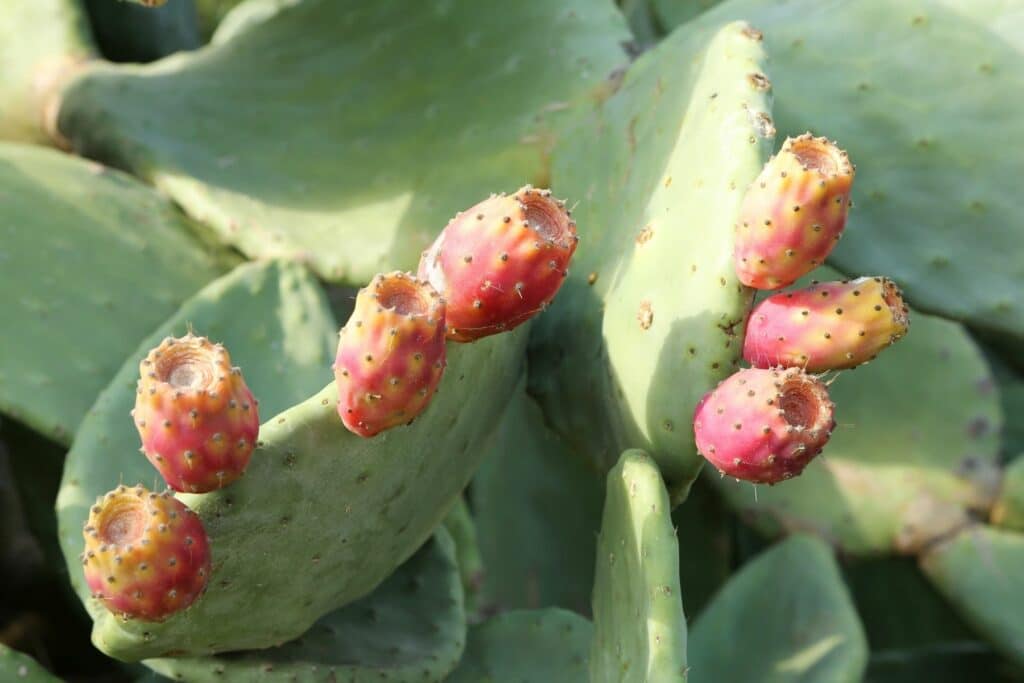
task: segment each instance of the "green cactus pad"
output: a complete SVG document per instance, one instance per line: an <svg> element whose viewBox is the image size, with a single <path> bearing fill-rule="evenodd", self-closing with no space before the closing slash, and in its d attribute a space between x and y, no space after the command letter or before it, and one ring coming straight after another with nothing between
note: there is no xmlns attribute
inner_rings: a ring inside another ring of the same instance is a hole
<svg viewBox="0 0 1024 683"><path fill-rule="evenodd" d="M675 34L633 63L616 94L603 101L555 150L553 183L556 193L577 200L581 240L570 275L548 315L542 316L531 344L530 393L539 398L548 420L581 453L591 454L605 471L614 465L622 449L642 447L657 461L675 502L680 501L702 465L693 445L692 412L702 393L733 371L742 347L743 324L750 301L749 291L738 283L732 265L733 222L744 190L762 168L773 131L766 92L758 86L765 56L759 41L744 23L736 23L699 34Z"/></svg>
<svg viewBox="0 0 1024 683"><path fill-rule="evenodd" d="M873 651L912 651L932 647L978 641L977 637L921 572L916 558L896 556L857 558L844 563L843 572Z"/></svg>
<svg viewBox="0 0 1024 683"><path fill-rule="evenodd" d="M995 525L1019 532L1024 532L1024 458L1017 458L1004 469L999 495L992 510L991 521Z"/></svg>
<svg viewBox="0 0 1024 683"><path fill-rule="evenodd" d="M1024 594L1021 590L1021 581L1024 576L1024 535L1004 530L980 526L974 526L929 549L920 559L922 569L936 587L963 617L970 624L1007 657L1018 665L1024 667Z"/></svg>
<svg viewBox="0 0 1024 683"><path fill-rule="evenodd" d="M670 516L669 498L657 466L652 458L637 449L623 452L618 464L608 474L605 504L598 544L593 597L594 631L590 667L591 683L634 683L686 681L687 659L687 627L682 608L679 578L679 547Z"/></svg>
<svg viewBox="0 0 1024 683"><path fill-rule="evenodd" d="M12 683L60 683L60 679L52 675L37 662L27 655L12 649L0 643L0 680Z"/></svg>
<svg viewBox="0 0 1024 683"><path fill-rule="evenodd" d="M211 680L240 683L256 680L271 682L322 681L413 683L442 680L458 663L466 642L466 625L453 541L445 530L440 528L434 538L402 565L369 595L322 618L300 637L279 647L212 657L147 660L146 664L165 676L187 681Z"/></svg>
<svg viewBox="0 0 1024 683"><path fill-rule="evenodd" d="M0 144L0 289L4 294L4 323L0 328L0 410L67 445L88 408L134 346L189 296L224 271L187 232L187 222L166 199L123 174L46 149L12 144Z"/></svg>
<svg viewBox="0 0 1024 683"><path fill-rule="evenodd" d="M509 609L557 606L589 615L597 542L604 491L603 476L581 457L567 449L565 443L547 427L536 403L520 388L508 406L494 440L473 481L472 494L485 570L481 600L482 606Z"/></svg>
<svg viewBox="0 0 1024 683"><path fill-rule="evenodd" d="M176 0L157 8L141 7L135 4L110 0L85 0L84 4L88 11L92 31L99 49L107 60L121 62L150 62L178 51L195 49L201 45L196 8L192 0Z"/></svg>
<svg viewBox="0 0 1024 683"><path fill-rule="evenodd" d="M93 56L88 21L78 0L5 0L0 25L0 139L49 144L51 140L45 129L48 125L50 96L57 84L78 64Z"/></svg>
<svg viewBox="0 0 1024 683"><path fill-rule="evenodd" d="M749 681L764 683L805 682L860 683L867 664L868 649L864 632L829 547L820 540L800 535L789 539L769 549L741 569L714 599L693 627L690 642L690 683L739 683Z"/></svg>
<svg viewBox="0 0 1024 683"><path fill-rule="evenodd" d="M93 601L87 601L96 623L92 640L100 649L121 660L161 657L172 651L182 656L264 647L294 639L325 614L367 594L427 539L467 482L521 370L525 330L450 349L445 379L429 410L410 427L395 428L374 439L361 439L346 431L336 413L337 390L333 383L276 416L330 377L330 361L335 341L323 294L300 266L252 265L218 280L190 301L132 355L92 409L70 453L58 502L62 543L75 585L83 597L85 589L77 556L82 548L81 527L95 498L121 481L151 486L158 475L138 452L138 439L127 413L133 404L138 360L166 334L181 334L190 322L197 331L224 342L262 406L261 442L243 479L215 493L180 497L201 516L210 538L214 567L208 590L191 608L162 623L122 622Z"/></svg>
<svg viewBox="0 0 1024 683"><path fill-rule="evenodd" d="M496 190L512 191L526 182L547 183L550 140L575 101L588 97L625 58L618 42L629 38L623 21L609 0L523 0L494 11L484 4L430 0L408 3L349 3L326 0L285 3L259 0L239 10L251 18L224 28L211 48L146 67L99 67L79 77L64 90L58 126L77 151L132 170L162 188L191 215L212 226L222 239L251 256L288 255L303 258L325 279L364 282L383 269L414 269L420 255L457 209L467 208ZM252 13L273 15L251 20Z"/></svg>
<svg viewBox="0 0 1024 683"><path fill-rule="evenodd" d="M208 41L212 37L224 18L232 11L234 7L240 4L243 0L195 0L195 6L198 16L199 27L203 40Z"/></svg>
<svg viewBox="0 0 1024 683"><path fill-rule="evenodd" d="M1024 119L1015 114L1024 86L1022 63L1024 24L1017 3L1000 0L857 0L728 0L681 29L696 32L732 19L744 19L763 31L772 63L771 73L780 134L795 135L809 130L838 140L858 167L853 196L855 203L845 235L830 260L849 273L880 273L897 280L914 307L1024 339L1024 261L1020 257L1024 226L1017 198L1020 177L1024 176L1024 156L1007 150L1007 141L1024 138Z"/></svg>
<svg viewBox="0 0 1024 683"><path fill-rule="evenodd" d="M443 521L445 527L454 542L456 558L462 587L467 618L474 619L478 606L478 595L484 570L479 545L476 523L464 496L460 496Z"/></svg>
<svg viewBox="0 0 1024 683"><path fill-rule="evenodd" d="M823 452L799 477L768 488L708 474L730 503L752 526L769 535L798 530L814 532L848 553L860 555L885 554L895 551L915 554L922 544L964 522L963 509L987 511L994 501L998 477L997 463L1002 415L994 380L980 352L961 325L911 311L909 334L869 364L838 374L829 385L837 426ZM813 273L815 278L828 281L842 276L822 267Z"/></svg>
<svg viewBox="0 0 1024 683"><path fill-rule="evenodd" d="M588 649L594 628L588 621L573 613L555 608L533 611L513 611L498 616L470 629L465 654L458 667L445 683L586 683Z"/></svg>

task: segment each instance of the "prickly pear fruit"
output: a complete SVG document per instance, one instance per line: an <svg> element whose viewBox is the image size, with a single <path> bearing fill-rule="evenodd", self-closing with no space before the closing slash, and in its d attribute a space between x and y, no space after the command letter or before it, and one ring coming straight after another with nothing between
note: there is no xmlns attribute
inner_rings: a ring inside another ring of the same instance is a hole
<svg viewBox="0 0 1024 683"><path fill-rule="evenodd" d="M174 490L200 494L221 488L240 478L249 462L259 432L259 419L257 405L238 368L232 366L230 356L224 347L190 333L181 338L167 338L142 360L133 417L142 441L142 451Z"/></svg>
<svg viewBox="0 0 1024 683"><path fill-rule="evenodd" d="M575 223L562 202L552 198L550 191L525 186L512 195L493 195L453 218L420 260L418 275L429 282L445 297L447 308L447 336L454 341L467 342L515 328L546 307L554 297L568 273L567 268L578 242Z"/></svg>
<svg viewBox="0 0 1024 683"><path fill-rule="evenodd" d="M748 323L744 346L744 357L753 366L763 368L778 366L800 367L809 372L822 372L833 369L851 368L873 359L879 352L902 337L909 327L908 309L897 286L890 280L880 277L863 277L854 280L820 283L798 291L776 294L764 300L753 310Z"/></svg>
<svg viewBox="0 0 1024 683"><path fill-rule="evenodd" d="M854 169L845 152L825 138L816 138L808 133L795 138L787 138L779 153L769 160L745 194L736 226L734 265L739 279L746 285L760 289L777 289L791 284L823 262L842 233L850 204L849 196L854 177Z"/></svg>
<svg viewBox="0 0 1024 683"><path fill-rule="evenodd" d="M140 486L130 488L120 486L99 499L92 508L84 529L85 550L81 557L86 581L92 594L112 613L157 622L188 607L203 592L210 574L210 550L206 533L198 516L167 491L159 495Z"/></svg>
<svg viewBox="0 0 1024 683"><path fill-rule="evenodd" d="M821 381L799 369L755 369L740 369L705 395L697 405L694 416L695 441L699 452L723 474L752 482L773 484L800 474L804 468L824 447L834 426L833 405Z"/></svg>
<svg viewBox="0 0 1024 683"><path fill-rule="evenodd" d="M398 271L378 276L358 293L353 313L341 332L334 369L339 395L338 411L346 427L360 436L369 437L389 428L410 422L427 407L441 379L446 362L445 345L445 302L430 284Z"/></svg>

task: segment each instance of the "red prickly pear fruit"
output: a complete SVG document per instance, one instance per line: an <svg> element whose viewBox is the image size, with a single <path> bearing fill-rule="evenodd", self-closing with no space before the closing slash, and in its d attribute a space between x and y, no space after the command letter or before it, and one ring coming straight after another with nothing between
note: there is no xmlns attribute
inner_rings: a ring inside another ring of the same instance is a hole
<svg viewBox="0 0 1024 683"><path fill-rule="evenodd" d="M723 474L751 482L772 484L799 475L805 467L824 447L834 427L833 407L824 384L813 375L794 369L742 369L730 376L702 398L695 409L694 422L695 441L699 452Z"/></svg>
<svg viewBox="0 0 1024 683"><path fill-rule="evenodd" d="M873 359L879 352L905 335L909 325L908 309L897 286L890 280L880 277L863 277L849 281L820 283L798 291L776 294L762 301L751 313L744 343L744 357L753 366L763 368L778 366L797 367L816 373L829 370L851 368Z"/></svg>
<svg viewBox="0 0 1024 683"><path fill-rule="evenodd" d="M445 302L429 283L402 272L376 276L370 284L358 293L354 310L349 320L341 330L334 369L339 395L338 411L347 429L363 437L371 437L389 428L410 422L427 407L442 377L446 362L445 339Z"/></svg>
<svg viewBox="0 0 1024 683"><path fill-rule="evenodd" d="M447 338L457 342L469 342L514 328L544 309L554 297L568 274L567 268L578 242L575 223L562 202L552 198L550 191L525 186L512 195L493 195L453 218L420 260L418 276L428 280L447 301Z"/></svg>
<svg viewBox="0 0 1024 683"><path fill-rule="evenodd" d="M160 621L189 607L206 587L211 568L211 553L206 533L198 516L169 493L156 494L140 486L131 489L121 486L99 499L92 508L84 529L85 551L81 556L86 581L93 596L114 614L138 618L147 621Z"/></svg>
<svg viewBox="0 0 1024 683"><path fill-rule="evenodd" d="M248 464L258 436L259 422L257 403L246 384L240 370L232 366L230 356L224 347L190 333L181 338L167 338L141 362L135 407L132 414L142 441L142 451L174 490L201 493L223 488L242 476Z"/></svg>
<svg viewBox="0 0 1024 683"><path fill-rule="evenodd" d="M846 153L825 138L816 138L809 133L794 138L787 138L779 153L768 162L744 196L735 232L734 263L739 280L745 285L759 289L776 289L788 286L823 262L842 234L850 205L849 197L855 170Z"/></svg>

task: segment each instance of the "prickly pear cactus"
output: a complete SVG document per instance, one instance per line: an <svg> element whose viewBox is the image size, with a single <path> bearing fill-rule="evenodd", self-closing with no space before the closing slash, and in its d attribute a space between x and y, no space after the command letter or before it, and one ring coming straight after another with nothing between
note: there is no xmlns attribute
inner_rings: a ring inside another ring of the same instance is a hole
<svg viewBox="0 0 1024 683"><path fill-rule="evenodd" d="M922 544L964 522L966 511L987 511L993 503L999 478L996 467L1002 416L992 376L978 349L960 325L912 311L913 330L876 361L838 375L829 383L829 393L836 406L836 427L824 453L798 478L777 487L753 486L707 473L741 516L763 532L774 535L784 531L814 531L853 554L916 553ZM839 273L819 268L814 277L837 279Z"/></svg>
<svg viewBox="0 0 1024 683"><path fill-rule="evenodd" d="M51 675L38 663L29 656L8 648L6 645L0 644L0 680L9 681L13 683L59 683L59 679Z"/></svg>
<svg viewBox="0 0 1024 683"><path fill-rule="evenodd" d="M649 681L687 681L687 624L682 610L678 563L678 542L671 522L669 499L655 462L641 450L623 452L618 464L608 474L604 511L598 544L593 601L595 631L591 651L590 680L594 683L643 683Z"/></svg>
<svg viewBox="0 0 1024 683"><path fill-rule="evenodd" d="M79 65L93 56L94 50L90 40L88 20L78 0L11 0L5 3L0 21L0 63L3 69L3 84L0 88L0 140L11 140L45 144L51 141L46 131L53 125L55 113L53 95L60 84Z"/></svg>
<svg viewBox="0 0 1024 683"><path fill-rule="evenodd" d="M555 193L580 201L576 216L583 236L567 282L531 340L530 392L539 399L549 422L580 452L593 456L603 468L611 468L624 448L641 446L657 461L675 502L683 498L702 461L694 450L691 426L692 407L703 393L733 370L739 356L750 292L737 281L732 264L733 224L743 192L765 162L774 130L768 108L763 49L757 34L744 24L734 23L698 33L677 33L633 63L615 93L599 101L593 112L555 149L552 176Z"/></svg>
<svg viewBox="0 0 1024 683"><path fill-rule="evenodd" d="M965 530L927 550L920 559L922 569L936 587L968 622L989 640L1008 658L1019 666L1024 666L1024 601L1020 589L1020 578L1024 573L1024 536L1010 531L977 526Z"/></svg>
<svg viewBox="0 0 1024 683"><path fill-rule="evenodd" d="M795 536L766 552L741 569L711 602L692 630L690 641L690 683L728 681L762 681L773 683L804 681L828 681L838 683L860 683L867 661L867 641L830 548L820 540L807 536ZM737 642L747 644L742 656L735 650Z"/></svg>
<svg viewBox="0 0 1024 683"><path fill-rule="evenodd" d="M44 149L14 144L0 144L0 291L19 294L6 300L5 323L0 331L0 410L67 445L97 393L106 385L130 350L185 299L223 272L224 267L189 233L189 222L163 197L119 172Z"/></svg>
<svg viewBox="0 0 1024 683"><path fill-rule="evenodd" d="M274 648L211 657L152 659L146 661L147 666L164 675L179 680L216 680L241 683L252 680L289 682L297 680L342 680L357 683L385 680L395 683L418 683L425 680L443 680L459 661L466 643L466 623L453 542L445 530L441 530L369 595L323 617L299 638Z"/></svg>
<svg viewBox="0 0 1024 683"><path fill-rule="evenodd" d="M776 120L780 134L799 134L810 128L843 141L858 166L858 185L846 234L830 261L849 273L883 273L900 283L913 306L1021 339L1024 334L1024 262L1018 256L1024 229L1015 197L1017 178L1024 174L1024 156L1005 152L1005 141L1023 137L1024 123L1006 109L1005 93L1021 94L1022 16L1016 3L1003 0L909 0L895 4L886 0L727 0L680 30L693 34L735 19L747 20L763 32L772 63L771 75L777 103ZM985 182L969 181L982 172Z"/></svg>
<svg viewBox="0 0 1024 683"><path fill-rule="evenodd" d="M576 101L589 97L626 58L617 44L629 36L611 2L529 0L512 4L497 13L478 3L427 2L354 4L323 0L286 3L257 1L244 12L264 15L221 31L212 48L147 67L99 67L82 75L63 91L58 126L75 151L132 170L168 193L191 215L210 225L224 241L255 257L287 255L304 259L324 278L362 283L386 267L410 269L456 207L467 207L489 192L521 186L524 179L546 186L550 140Z"/></svg>
<svg viewBox="0 0 1024 683"><path fill-rule="evenodd" d="M521 386L513 397L471 487L484 568L481 599L483 608L518 609L556 606L589 615L594 573L594 564L605 484L602 476L587 459L569 450L565 442L545 425L542 412Z"/></svg>
<svg viewBox="0 0 1024 683"><path fill-rule="evenodd" d="M151 483L158 475L137 452L137 436L126 415L133 401L138 359L164 336L184 333L187 323L226 344L266 415L258 447L242 480L215 493L181 496L200 516L210 537L214 566L208 591L189 609L158 625L136 621L122 622L94 603L89 604L96 623L93 641L103 650L123 660L156 657L174 651L182 655L200 655L236 649L265 647L296 638L323 615L369 592L425 541L465 485L519 375L526 330L451 349L447 383L429 409L412 426L390 431L379 439L364 440L348 432L336 414L337 388L333 383L314 393L326 378L335 324L326 317L326 303L303 267L270 263L243 266L207 287L150 337L125 365L99 399L69 455L59 502L63 543L74 583L79 581L74 559L81 550L80 531L87 505L115 481ZM302 519L332 519L331 525L303 525Z"/></svg>
<svg viewBox="0 0 1024 683"><path fill-rule="evenodd" d="M465 655L458 667L446 681L450 683L516 683L520 681L557 681L567 683L584 683L587 679L587 650L593 631L591 623L571 612L551 608L537 611L522 610L506 612L470 629Z"/></svg>

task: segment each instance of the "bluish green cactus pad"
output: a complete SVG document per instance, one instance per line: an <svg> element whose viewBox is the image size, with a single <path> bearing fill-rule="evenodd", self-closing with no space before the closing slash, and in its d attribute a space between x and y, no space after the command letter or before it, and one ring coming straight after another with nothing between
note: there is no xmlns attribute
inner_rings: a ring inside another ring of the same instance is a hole
<svg viewBox="0 0 1024 683"><path fill-rule="evenodd" d="M12 144L0 144L0 289L4 298L4 322L0 328L0 410L67 445L86 411L134 347L189 296L224 271L188 233L186 220L167 200L123 174L46 149Z"/></svg>
<svg viewBox="0 0 1024 683"><path fill-rule="evenodd" d="M208 590L191 608L159 624L118 620L92 600L87 601L96 622L92 640L102 650L120 659L154 658L173 651L183 656L265 647L295 639L323 615L367 594L425 541L465 486L519 376L527 329L448 349L448 367L437 398L412 426L395 428L371 440L349 434L336 414L337 390L333 382L313 394L329 377L335 337L322 292L299 265L250 265L213 283L190 301L132 355L92 409L70 453L59 500L62 546L80 595L85 596L78 554L82 550L81 527L95 498L119 482L153 484L157 474L138 452L138 437L127 413L133 404L138 360L167 333L181 334L190 322L196 331L224 342L261 404L261 442L243 479L216 493L180 496L200 515L210 537L214 567Z"/></svg>
<svg viewBox="0 0 1024 683"><path fill-rule="evenodd" d="M52 87L66 73L65 69L92 56L93 50L90 39L88 21L78 0L5 0L0 25L0 140L12 140L46 144L51 141L44 129L45 111Z"/></svg>
<svg viewBox="0 0 1024 683"><path fill-rule="evenodd" d="M744 191L765 162L773 132L766 91L759 86L765 56L757 36L740 22L699 33L676 33L632 64L616 94L598 103L593 112L555 150L553 181L555 192L579 202L577 217L581 240L569 277L548 315L542 316L531 344L530 393L539 398L549 423L579 451L593 457L604 470L612 468L624 448L642 447L657 461L675 502L680 501L702 465L693 445L692 410L702 394L734 369L740 350L750 292L736 281L732 263L733 222Z"/></svg>
<svg viewBox="0 0 1024 683"><path fill-rule="evenodd" d="M384 268L415 268L419 256L454 213L497 191L512 191L527 182L547 184L551 139L575 102L591 95L626 58L619 45L629 34L611 0L526 0L505 5L500 12L480 3L426 0L410 3L350 3L333 0L309 0L300 3L258 2L239 11L269 10L270 18L232 23L209 49L144 67L100 67L78 78L64 91L58 126L77 151L132 170L168 192L191 215L211 225L221 238L251 256L288 255L303 258L324 278L362 283Z"/></svg>
<svg viewBox="0 0 1024 683"><path fill-rule="evenodd" d="M247 683L254 680L286 683L336 681L355 683L418 683L443 680L459 661L466 642L466 624L453 541L444 529L439 529L435 537L400 567L369 595L322 618L300 637L279 647L210 657L147 660L146 664L165 676L187 681L223 681L227 683Z"/></svg>
<svg viewBox="0 0 1024 683"><path fill-rule="evenodd" d="M37 662L27 655L9 648L5 645L0 644L0 680L11 683L61 683L59 679L49 673Z"/></svg>
<svg viewBox="0 0 1024 683"><path fill-rule="evenodd" d="M479 539L485 570L481 600L482 606L508 609L556 606L589 615L597 542L604 491L603 476L588 461L568 449L565 443L546 426L539 407L520 387L510 403L494 439L474 479L471 491L478 521Z"/></svg>
<svg viewBox="0 0 1024 683"><path fill-rule="evenodd" d="M920 558L921 568L936 587L963 617L969 623L1007 657L1019 666L1024 668L1024 593L1021 589L1021 582L1024 575L1024 535L1004 530L980 526L976 526L964 530L949 540L933 547Z"/></svg>
<svg viewBox="0 0 1024 683"><path fill-rule="evenodd" d="M858 167L853 197L855 203L845 235L830 260L849 273L884 274L900 282L914 307L1024 339L1024 259L1020 258L1024 221L1017 201L1019 178L1024 176L1024 155L1009 152L1006 141L1024 139L1024 119L1017 114L1024 85L1024 17L1017 2L1005 0L857 0L728 0L681 29L697 32L733 19L744 19L763 31L772 62L771 71L779 134L796 135L808 130L837 139Z"/></svg>
<svg viewBox="0 0 1024 683"><path fill-rule="evenodd" d="M886 554L896 551L916 554L919 545L957 525L963 509L986 511L993 504L998 478L997 464L1002 416L994 380L979 350L961 325L911 311L909 334L869 364L838 374L827 388L835 405L836 427L822 454L798 477L768 488L707 474L748 522L768 535L799 530L814 532L851 554ZM812 275L823 280L838 278L838 272L820 268Z"/></svg>
<svg viewBox="0 0 1024 683"><path fill-rule="evenodd" d="M550 608L536 611L521 610L504 613L470 629L465 654L458 667L445 682L449 683L585 683L587 679L587 652L593 631L592 625L580 616L564 610Z"/></svg>
<svg viewBox="0 0 1024 683"><path fill-rule="evenodd" d="M655 461L642 451L632 450L623 453L618 464L608 474L604 511L598 545L593 598L594 630L590 667L591 683L612 683L685 682L687 666L687 625L682 608L679 578L679 547L670 516L669 498Z"/></svg>
<svg viewBox="0 0 1024 683"><path fill-rule="evenodd" d="M1015 667L985 644L973 642L948 644L911 650L901 650L872 653L864 683L919 683L923 681L930 683L962 683L966 681L984 681L988 683L1018 683L1022 678L1022 670Z"/></svg>
<svg viewBox="0 0 1024 683"><path fill-rule="evenodd" d="M821 541L807 536L796 536L771 548L741 569L712 601L693 627L690 642L690 683L794 683L798 682L861 683L867 662L868 649L864 632L829 547Z"/></svg>

